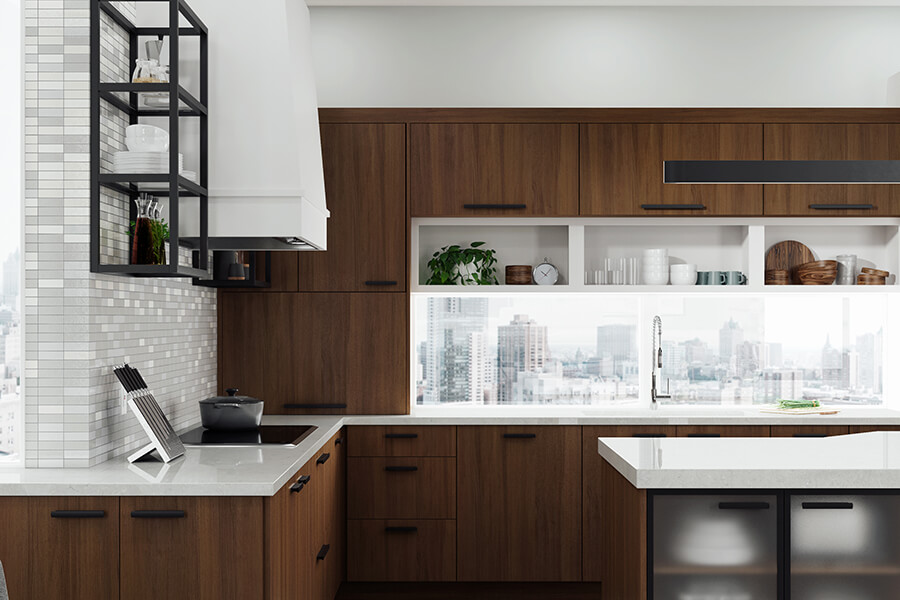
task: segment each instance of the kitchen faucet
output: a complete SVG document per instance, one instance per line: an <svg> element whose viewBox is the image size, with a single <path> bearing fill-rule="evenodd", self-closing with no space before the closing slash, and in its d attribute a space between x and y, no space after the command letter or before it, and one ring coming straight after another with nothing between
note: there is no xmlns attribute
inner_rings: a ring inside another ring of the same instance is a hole
<svg viewBox="0 0 900 600"><path fill-rule="evenodd" d="M651 408L654 409L658 408L657 399L668 399L672 397L669 390L669 380L667 379L666 393L662 394L657 391L657 368L661 373L662 365L662 321L659 315L653 317L652 328L652 361L653 361L651 373Z"/></svg>

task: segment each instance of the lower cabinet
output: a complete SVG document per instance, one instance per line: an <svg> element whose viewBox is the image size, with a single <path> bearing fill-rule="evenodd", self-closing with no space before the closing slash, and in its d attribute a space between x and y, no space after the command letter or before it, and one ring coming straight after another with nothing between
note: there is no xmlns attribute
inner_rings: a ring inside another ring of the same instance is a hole
<svg viewBox="0 0 900 600"><path fill-rule="evenodd" d="M317 477L314 481L311 460L275 495L264 499L265 531L265 600L302 599L313 599L312 577L315 567L315 558L318 548L312 534L315 506L315 487L321 487Z"/></svg>
<svg viewBox="0 0 900 600"><path fill-rule="evenodd" d="M447 519L407 520L370 519L349 521L348 534L348 545L352 550L348 564L348 580L362 582L382 581L403 582L415 581L424 582L443 582L456 580L456 521Z"/></svg>
<svg viewBox="0 0 900 600"><path fill-rule="evenodd" d="M223 599L246 600L263 598L263 499L258 497L121 497L120 502L120 560L121 598L131 600L157 600L161 598Z"/></svg>
<svg viewBox="0 0 900 600"><path fill-rule="evenodd" d="M652 532L652 551L650 555L652 574L650 597L656 600L678 600L686 598L727 598L778 599L781 580L779 574L779 499L777 495L655 494L651 496Z"/></svg>
<svg viewBox="0 0 900 600"><path fill-rule="evenodd" d="M847 426L822 425L804 426L771 426L771 437L789 437L808 438L827 437L839 435L847 435L851 429Z"/></svg>
<svg viewBox="0 0 900 600"><path fill-rule="evenodd" d="M900 538L897 534L900 529L900 494L874 494L844 495L791 495L790 500L790 556L789 599L794 600L819 600L828 598L859 599L896 598L900 587Z"/></svg>
<svg viewBox="0 0 900 600"><path fill-rule="evenodd" d="M345 578L346 532L345 451L343 432L339 432L317 453L311 468L311 475L320 484L313 487L316 508L311 525L314 554L313 590L311 598L315 600L333 600L341 583Z"/></svg>
<svg viewBox="0 0 900 600"><path fill-rule="evenodd" d="M579 508L582 483L581 426L469 426L457 428L457 532L457 573L460 581L579 581L581 577L581 512Z"/></svg>
<svg viewBox="0 0 900 600"><path fill-rule="evenodd" d="M0 557L5 573L10 598L14 600L111 600L130 597L119 593L119 497L2 497L0 503Z"/></svg>

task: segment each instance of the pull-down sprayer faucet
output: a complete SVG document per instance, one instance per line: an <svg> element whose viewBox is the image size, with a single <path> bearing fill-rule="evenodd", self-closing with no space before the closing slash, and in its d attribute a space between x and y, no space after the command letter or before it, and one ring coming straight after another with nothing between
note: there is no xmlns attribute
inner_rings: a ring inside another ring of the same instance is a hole
<svg viewBox="0 0 900 600"><path fill-rule="evenodd" d="M666 394L662 394L657 391L657 370L661 373L662 365L662 321L659 315L653 317L652 328L652 358L651 383L651 408L655 410L658 406L657 399L670 399L671 397L669 390L669 382L667 378Z"/></svg>

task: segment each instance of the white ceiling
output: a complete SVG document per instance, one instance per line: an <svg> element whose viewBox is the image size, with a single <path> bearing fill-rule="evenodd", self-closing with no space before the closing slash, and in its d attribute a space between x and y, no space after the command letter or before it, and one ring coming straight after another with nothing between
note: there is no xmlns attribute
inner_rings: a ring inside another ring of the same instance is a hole
<svg viewBox="0 0 900 600"><path fill-rule="evenodd" d="M875 6L900 6L900 0L307 0L308 6L476 6L648 6L746 6L787 7L813 7L836 6L856 7Z"/></svg>

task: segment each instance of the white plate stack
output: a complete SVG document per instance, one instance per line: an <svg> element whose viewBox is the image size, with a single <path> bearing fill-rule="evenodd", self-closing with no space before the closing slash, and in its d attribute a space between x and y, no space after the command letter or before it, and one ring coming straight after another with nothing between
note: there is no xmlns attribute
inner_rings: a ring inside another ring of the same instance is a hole
<svg viewBox="0 0 900 600"><path fill-rule="evenodd" d="M667 249L643 249L641 274L643 284L648 285L667 285L669 282L669 258Z"/></svg>
<svg viewBox="0 0 900 600"><path fill-rule="evenodd" d="M114 154L113 161L113 170L116 173L131 174L165 174L169 172L169 152L145 152L119 151ZM183 154L179 153L179 173L183 172Z"/></svg>

